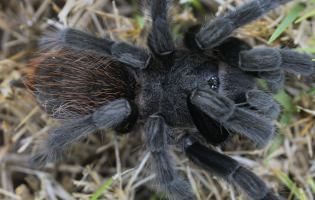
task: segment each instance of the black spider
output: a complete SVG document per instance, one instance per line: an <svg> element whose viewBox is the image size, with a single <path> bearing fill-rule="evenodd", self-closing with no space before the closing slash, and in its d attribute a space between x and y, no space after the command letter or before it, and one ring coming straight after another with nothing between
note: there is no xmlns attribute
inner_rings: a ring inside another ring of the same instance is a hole
<svg viewBox="0 0 315 200"><path fill-rule="evenodd" d="M143 129L146 145L152 156L159 189L174 199L195 199L189 184L178 175L172 164L169 152L169 145L179 146L191 161L242 189L250 198L257 200L267 200L278 199L262 180L231 158L204 144L218 145L225 141L230 134L240 134L247 137L259 146L263 147L271 140L275 133L275 128L272 122L278 116L280 109L271 96L257 89L256 78L265 79L273 92L283 86L285 71L307 75L315 74L315 67L310 56L285 49L278 49L263 47L253 49L243 41L230 36L234 30L262 16L269 11L291 0L259 0L251 1L238 8L203 25L192 27L185 35L184 40L185 48L177 49L170 34L168 18L168 0L150 0L152 25L148 41L149 50L145 50L126 43L97 38L73 29L66 29L55 33L45 38L43 43L51 45L51 49L30 62L31 69L27 78L27 84L34 94L41 107L54 118L71 120L67 123L56 129L50 134L44 151L35 156L33 162L41 164L59 159L64 151L74 142L100 129L113 129L122 133L130 132L136 123L144 124Z"/></svg>

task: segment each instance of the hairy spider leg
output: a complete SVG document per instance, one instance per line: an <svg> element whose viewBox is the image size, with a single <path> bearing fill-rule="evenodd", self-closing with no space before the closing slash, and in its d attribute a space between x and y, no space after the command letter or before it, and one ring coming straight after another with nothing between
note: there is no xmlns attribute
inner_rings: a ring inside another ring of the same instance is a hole
<svg viewBox="0 0 315 200"><path fill-rule="evenodd" d="M280 88L283 84L284 80L284 72L288 72L296 74L300 74L304 76L309 76L315 74L315 64L312 60L311 56L307 54L297 52L292 50L263 47L259 48L255 48L247 51L240 52L239 68L244 71L249 72L256 72L259 77L267 80L267 82L271 87L271 89L275 88L275 91Z"/></svg>
<svg viewBox="0 0 315 200"><path fill-rule="evenodd" d="M82 31L77 30L70 28L66 28L64 29L47 33L43 38L40 43L40 47L44 50L49 50L53 48L57 49L68 48L72 48L85 51L87 50L96 52L100 54L106 55L110 55L117 60L130 66L136 69L143 69L147 67L150 63L151 57L149 53L144 49L129 44L124 42L118 42L114 41L104 38L99 38L86 33Z"/></svg>
<svg viewBox="0 0 315 200"><path fill-rule="evenodd" d="M232 37L227 39L221 44L213 49L218 56L222 62L224 62L233 67L237 67L259 78L266 80L269 87L272 92L276 92L283 87L285 79L284 72L288 72L296 74L300 74L304 76L309 76L315 74L315 64L312 60L312 56L292 50L286 49L271 48L267 47L252 48L245 42L236 38Z"/></svg>
<svg viewBox="0 0 315 200"><path fill-rule="evenodd" d="M273 120L277 119L280 113L281 109L279 104L274 100L272 96L260 90L252 89L254 90L249 90L246 94L247 102L250 108L254 108L257 113L272 120Z"/></svg>
<svg viewBox="0 0 315 200"><path fill-rule="evenodd" d="M250 48L245 42L235 38L229 38L220 45L214 49L219 56L221 60L231 66L236 67L257 77L266 80L269 87L272 92L276 92L283 87L285 78L284 76L285 72L300 74L304 76L309 76L315 74L315 64L312 60L312 56L304 53L297 52L293 50L264 47L254 48Z"/></svg>
<svg viewBox="0 0 315 200"><path fill-rule="evenodd" d="M134 104L125 99L119 99L111 102L97 109L93 113L71 121L54 130L50 133L47 141L42 152L34 156L31 161L31 166L41 166L50 161L56 161L62 158L64 151L68 149L75 142L86 137L90 134L98 130L103 130L114 129L118 131L128 131L132 128L135 123L137 119L137 109Z"/></svg>
<svg viewBox="0 0 315 200"><path fill-rule="evenodd" d="M239 187L250 197L255 200L280 200L267 186L259 177L249 170L245 168L235 160L229 157L214 150L203 145L197 141L191 136L187 135L183 140L183 144L184 148L186 154L190 160L197 165L202 167L209 172L214 174L228 182L234 184Z"/></svg>
<svg viewBox="0 0 315 200"><path fill-rule="evenodd" d="M156 174L155 180L157 185L157 189L166 194L170 199L183 200L194 200L195 198L191 188L190 184L179 176L174 168L171 155L169 153L169 149L167 141L168 133L169 129L165 122L163 117L159 115L154 115L149 117L144 127L144 131L147 147L152 157L152 166L153 170Z"/></svg>
<svg viewBox="0 0 315 200"><path fill-rule="evenodd" d="M221 61L228 64L230 66L234 67L238 67L239 65L240 56L240 52L252 49L252 48L249 44L242 40L238 38L234 37L230 37L228 38L218 46L213 49L214 51L214 53L220 60Z"/></svg>
<svg viewBox="0 0 315 200"><path fill-rule="evenodd" d="M260 115L247 108L239 107L231 100L229 98L225 97L210 89L196 89L190 97L190 100L193 105L210 117L215 120L227 129L233 132L241 134L247 137L253 141L259 146L262 147L266 145L273 137L275 132L275 128L272 124L272 120Z"/></svg>
<svg viewBox="0 0 315 200"><path fill-rule="evenodd" d="M95 51L101 54L105 54L110 55L111 53L111 47L115 42L107 39L105 38L98 38L91 35L82 31L70 28L63 28L65 29L57 30L51 30L45 33L41 39L39 44L41 49L44 51L50 50L56 48L58 49L66 47L71 48L82 50L82 49L87 50Z"/></svg>
<svg viewBox="0 0 315 200"><path fill-rule="evenodd" d="M161 61L166 69L172 66L174 62L174 58L173 53L175 51L175 47L170 31L168 20L168 16L169 0L151 0L151 10L152 24L152 28L148 38L148 45L151 51L155 57Z"/></svg>
<svg viewBox="0 0 315 200"><path fill-rule="evenodd" d="M222 144L225 140L226 141L230 134L229 133L225 128L220 125L220 123L214 120L197 107L192 104L190 99L188 96L187 100L187 104L189 109L189 111L195 124L199 131L209 144L216 145Z"/></svg>
<svg viewBox="0 0 315 200"><path fill-rule="evenodd" d="M284 4L289 2L293 0L253 0L248 2L223 16L220 16L202 26L198 33L196 34L195 39L196 45L202 50L210 50L215 47L219 45L227 39L231 35L234 30L251 22L259 18L268 12L274 9L283 4Z"/></svg>

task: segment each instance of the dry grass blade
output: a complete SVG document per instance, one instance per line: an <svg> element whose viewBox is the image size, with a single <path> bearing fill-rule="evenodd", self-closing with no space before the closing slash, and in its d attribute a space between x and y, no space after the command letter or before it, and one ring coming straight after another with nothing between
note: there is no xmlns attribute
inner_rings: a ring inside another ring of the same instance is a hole
<svg viewBox="0 0 315 200"><path fill-rule="evenodd" d="M37 49L36 42L42 33L53 27L59 29L66 25L93 33L98 36L122 40L145 46L146 24L146 18L137 13L138 5L135 0L41 0L8 0L0 2L0 199L28 200L37 199L83 199L126 200L159 199L162 195L154 193L151 187L155 175L150 173L147 166L149 154L145 154L140 132L125 136L116 136L112 133L102 133L93 135L87 139L76 144L61 163L49 163L43 170L36 170L29 167L28 162L30 155L37 151L41 140L46 138L50 129L58 124L40 111L34 100L23 88L13 88L10 81L20 79L26 71L26 64ZM278 136L267 149L252 151L249 144L237 138L230 144L224 147L225 153L233 157L251 169L269 183L270 187L288 199L315 199L315 160L314 156L315 136L315 77L305 78L289 76L284 90L276 97L284 107L281 119L278 123ZM292 4L270 13L266 17L239 30L235 35L244 39L252 45L267 45L269 39L272 35L273 47L284 46L314 54L315 38L315 19L314 15L315 1L297 0ZM208 200L243 199L242 195L228 185L188 162L182 155L175 153L176 167L190 182L199 200ZM203 13L211 15L223 13L245 2L247 0L180 0L173 7L173 35L181 37L187 25L204 19Z"/></svg>

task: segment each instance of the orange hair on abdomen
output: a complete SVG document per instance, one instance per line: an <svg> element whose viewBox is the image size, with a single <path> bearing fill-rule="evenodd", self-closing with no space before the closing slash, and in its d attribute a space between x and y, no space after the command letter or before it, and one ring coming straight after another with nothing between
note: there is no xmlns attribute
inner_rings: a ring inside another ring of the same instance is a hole
<svg viewBox="0 0 315 200"><path fill-rule="evenodd" d="M62 119L73 118L91 113L97 108L113 100L120 98L135 99L136 83L134 78L127 69L125 65L117 61L106 55L101 55L91 51L86 51L71 49L63 49L61 50L41 54L29 62L27 75L25 83L35 96L41 108L48 113L51 117Z"/></svg>

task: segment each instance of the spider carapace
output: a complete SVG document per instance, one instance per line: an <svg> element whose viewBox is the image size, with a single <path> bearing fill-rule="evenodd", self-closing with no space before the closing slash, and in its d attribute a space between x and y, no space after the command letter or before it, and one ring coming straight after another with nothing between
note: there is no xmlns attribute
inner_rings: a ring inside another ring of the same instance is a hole
<svg viewBox="0 0 315 200"><path fill-rule="evenodd" d="M198 54L187 51L175 51L170 59L174 59L172 66L164 67L163 64L157 63L155 68L153 64L149 68L141 73L140 72L141 88L137 101L141 108L140 109L144 119L155 113L159 113L164 116L166 121L173 126L191 126L193 125L187 105L187 99L192 92L199 86L210 88L214 90L218 90L219 83L218 70L218 63ZM156 67L161 69L156 71Z"/></svg>
<svg viewBox="0 0 315 200"><path fill-rule="evenodd" d="M174 166L169 152L172 145L178 147L193 163L239 187L251 198L257 200L268 200L279 199L259 177L230 157L218 152L210 146L221 144L231 136L238 134L248 138L254 143L261 147L265 146L275 135L274 121L280 112L279 106L270 95L257 87L256 79L264 79L271 94L283 86L285 72L306 75L315 74L315 68L311 56L290 50L264 47L253 48L244 41L231 36L234 30L251 22L290 0L253 0L201 26L193 26L184 35L183 45L176 47L169 30L168 14L169 0L150 0L150 12L152 20L151 29L148 39L148 50L124 42L114 41L104 38L98 38L77 30L68 28L51 33L41 39L44 52L31 61L26 83L38 102L41 108L54 118L68 121L50 133L44 149L32 159L33 163L43 163L60 159L67 148L74 142L98 130L114 129L118 132L125 133L131 132L135 124L140 125L147 149L152 154L152 167L155 171L155 178L157 189L163 192L172 199L187 200L196 199L190 184L178 174Z"/></svg>

